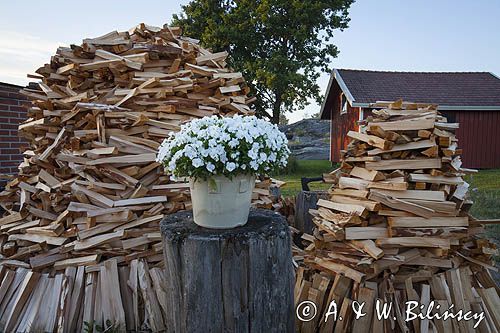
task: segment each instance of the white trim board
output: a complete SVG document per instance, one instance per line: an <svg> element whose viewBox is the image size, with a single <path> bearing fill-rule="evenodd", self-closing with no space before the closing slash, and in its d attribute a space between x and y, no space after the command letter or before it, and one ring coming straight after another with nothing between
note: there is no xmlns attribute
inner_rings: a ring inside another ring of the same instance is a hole
<svg viewBox="0 0 500 333"><path fill-rule="evenodd" d="M438 105L438 110L447 111L462 111L460 110L467 111L500 111L500 105L498 106L454 106L442 105ZM369 106L372 104L368 103L360 103L354 102L352 106L354 107L371 108L376 108L380 109L384 107L377 107Z"/></svg>

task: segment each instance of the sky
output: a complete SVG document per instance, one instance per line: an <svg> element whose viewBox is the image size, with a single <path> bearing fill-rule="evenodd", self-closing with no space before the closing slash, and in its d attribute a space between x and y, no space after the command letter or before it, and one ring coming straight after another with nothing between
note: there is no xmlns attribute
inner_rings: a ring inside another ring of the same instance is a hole
<svg viewBox="0 0 500 333"><path fill-rule="evenodd" d="M334 42L341 52L332 62L332 68L341 68L396 71L486 71L500 74L500 1L486 0L467 1L463 0L426 0L412 1L390 0L359 0L351 6L349 28L334 35ZM25 74L32 73L39 67L48 62L58 46L79 43L85 38L97 37L114 30L123 31L141 22L160 27L171 20L172 14L181 12L181 6L189 1L169 0L143 0L139 2L127 0L87 0L83 2L23 0L25 1L0 1L0 82L24 85L30 81ZM291 123L318 112L321 107L313 102L302 110L286 115ZM326 91L330 73L322 75L318 81L322 92Z"/></svg>

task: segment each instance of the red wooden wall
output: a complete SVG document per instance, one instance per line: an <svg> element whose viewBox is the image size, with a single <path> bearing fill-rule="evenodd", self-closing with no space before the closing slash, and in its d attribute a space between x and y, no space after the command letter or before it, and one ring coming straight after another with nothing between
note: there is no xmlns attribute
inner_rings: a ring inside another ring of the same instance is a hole
<svg viewBox="0 0 500 333"><path fill-rule="evenodd" d="M459 148L463 149L462 160L464 167L481 169L494 168L500 168L500 110L496 111L441 111L442 114L448 118L448 122L456 122L460 123L460 127L456 132L459 143ZM358 131L359 108L348 106L347 114L340 114L341 100L341 89L335 81L332 86L332 92L329 97L331 105L330 152L330 160L333 162L340 162L340 151L346 148L349 141L346 133L350 130ZM364 120L372 112L368 109L363 109L363 116Z"/></svg>
<svg viewBox="0 0 500 333"><path fill-rule="evenodd" d="M456 132L459 141L458 144L459 148L463 149L462 158L463 166L470 168L500 168L500 111L455 111L453 112L445 112L448 117L448 122L454 121L460 123L460 127Z"/></svg>
<svg viewBox="0 0 500 333"><path fill-rule="evenodd" d="M487 169L490 168L500 168L500 111L444 111L443 114L448 118L448 122L456 122L460 123L460 127L456 132L459 147L463 150L462 158L463 166L469 168ZM346 149L347 145L349 141L346 134L350 130L358 131L357 121L359 118L359 108L355 108L348 106L348 110L347 114L340 115L340 104L341 96L340 89L333 103L331 118L331 134L330 132L331 143L330 160L333 162L340 162L340 150ZM364 108L362 117L366 118L370 114L370 110Z"/></svg>
<svg viewBox="0 0 500 333"><path fill-rule="evenodd" d="M340 162L340 150L346 149L349 142L347 135L349 130L358 131L359 128L356 122L359 120L359 107L354 108L347 104L347 114L340 114L341 96L340 91L337 95L333 105L331 117L330 140L330 160L333 162Z"/></svg>

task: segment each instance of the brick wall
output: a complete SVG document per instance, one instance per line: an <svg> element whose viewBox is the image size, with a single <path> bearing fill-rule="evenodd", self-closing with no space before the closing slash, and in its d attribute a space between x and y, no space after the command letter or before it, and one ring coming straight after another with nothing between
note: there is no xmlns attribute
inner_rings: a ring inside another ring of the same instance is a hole
<svg viewBox="0 0 500 333"><path fill-rule="evenodd" d="M23 159L22 151L28 146L24 139L18 137L18 124L27 118L26 112L26 108L29 104L26 98L17 92L23 87L0 82L0 174L16 174L18 171L17 167Z"/></svg>

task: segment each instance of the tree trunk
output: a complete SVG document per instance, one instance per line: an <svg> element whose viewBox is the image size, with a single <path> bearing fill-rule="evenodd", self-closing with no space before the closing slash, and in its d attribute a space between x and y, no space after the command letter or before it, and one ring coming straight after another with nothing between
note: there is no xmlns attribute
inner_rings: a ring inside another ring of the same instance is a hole
<svg viewBox="0 0 500 333"><path fill-rule="evenodd" d="M181 212L167 216L161 223L165 259L166 279L166 320L169 332L181 333L186 332L294 332L293 289L294 280L293 273L290 232L283 216L268 210L251 210L247 225L231 229L209 229L200 227L193 223L192 212Z"/></svg>
<svg viewBox="0 0 500 333"><path fill-rule="evenodd" d="M271 122L274 124L279 124L279 121L281 112L282 96L281 92L276 92L275 94L276 98L273 104L273 110Z"/></svg>

